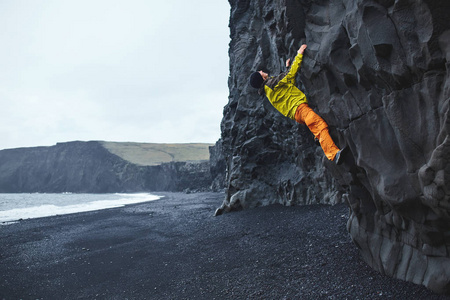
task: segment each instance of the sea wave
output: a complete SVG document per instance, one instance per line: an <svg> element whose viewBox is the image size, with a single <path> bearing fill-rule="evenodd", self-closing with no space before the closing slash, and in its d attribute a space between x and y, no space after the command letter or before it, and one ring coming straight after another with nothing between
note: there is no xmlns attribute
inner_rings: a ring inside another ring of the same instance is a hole
<svg viewBox="0 0 450 300"><path fill-rule="evenodd" d="M120 207L127 205L157 200L162 197L149 194L115 194L121 197L117 199L92 201L78 204L64 205L56 205L50 204L40 205L22 208L17 208L0 211L0 222L4 225L8 225L18 220L25 219L45 217L68 214L106 209Z"/></svg>

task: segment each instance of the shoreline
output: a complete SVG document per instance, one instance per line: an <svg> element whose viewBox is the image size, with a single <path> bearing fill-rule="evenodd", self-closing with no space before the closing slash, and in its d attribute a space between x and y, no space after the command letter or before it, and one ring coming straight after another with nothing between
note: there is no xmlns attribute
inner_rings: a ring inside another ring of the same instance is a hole
<svg viewBox="0 0 450 300"><path fill-rule="evenodd" d="M105 198L103 199L92 198L90 202L79 202L80 198L88 196L91 197L98 194L85 194L61 193L49 194L43 193L37 195L49 195L60 198L65 197L76 197L76 201L71 201L63 202L59 205L52 203L41 203L37 205L22 207L12 208L5 210L0 210L0 224L5 226L25 220L41 218L86 212L107 209L116 208L139 203L159 200L162 198L150 193L130 193L100 194ZM10 194L13 195L35 195L37 194L20 193L18 194Z"/></svg>
<svg viewBox="0 0 450 300"><path fill-rule="evenodd" d="M0 299L179 299L408 299L450 299L433 293L424 287L384 276L370 269L361 259L346 230L348 208L342 204L332 206L320 205L287 207L276 205L213 216L215 210L223 201L224 193L185 194L181 193L153 193L158 196L165 196L161 200L128 205L123 207L36 219L30 219L6 226L0 226Z"/></svg>

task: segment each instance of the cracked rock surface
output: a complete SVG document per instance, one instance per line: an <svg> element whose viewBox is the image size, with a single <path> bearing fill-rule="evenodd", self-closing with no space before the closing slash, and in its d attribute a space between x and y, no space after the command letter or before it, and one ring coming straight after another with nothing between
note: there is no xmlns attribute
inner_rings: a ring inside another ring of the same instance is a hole
<svg viewBox="0 0 450 300"><path fill-rule="evenodd" d="M217 142L213 167L226 172L225 178L216 176L216 184L224 183L227 192L223 204L216 213L275 203L289 205L298 204L346 202L351 207L347 228L353 241L368 264L383 274L424 285L436 292L450 294L450 126L449 109L450 87L449 67L450 49L450 4L446 1L378 0L360 1L309 1L305 0L231 1L230 29L231 33L230 54L229 101L224 110L221 140ZM296 82L308 97L310 105L330 125L330 133L338 146L348 148L344 164L340 166L326 160L307 128L284 117L275 110L268 101L248 85L248 77L252 71L263 69L274 76L284 70L285 59L294 57L301 43L309 44Z"/></svg>

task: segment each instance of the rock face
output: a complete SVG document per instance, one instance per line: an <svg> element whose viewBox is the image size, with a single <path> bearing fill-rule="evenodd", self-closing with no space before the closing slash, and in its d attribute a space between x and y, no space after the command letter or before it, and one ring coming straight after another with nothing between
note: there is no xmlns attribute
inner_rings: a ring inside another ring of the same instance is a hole
<svg viewBox="0 0 450 300"><path fill-rule="evenodd" d="M164 191L205 190L210 187L211 181L209 162L194 163L180 162L166 163L155 166L142 166L131 163L110 152L100 142L93 141L89 142L80 142L58 143L57 146L10 149L0 151L0 192L5 193L28 192L42 192L55 193L66 192L89 193L136 192L147 191Z"/></svg>
<svg viewBox="0 0 450 300"><path fill-rule="evenodd" d="M217 143L216 166L226 166L225 186L228 195L216 213L272 203L294 204L347 202L350 208L348 230L366 262L382 273L426 286L439 293L450 293L450 124L449 109L450 87L449 67L450 53L450 5L449 1L395 0L339 0L335 1L283 0L263 1L249 0L231 1L230 29L231 33L230 54L229 101L224 110L221 140ZM330 125L330 132L337 145L348 149L344 164L339 166L327 161L306 127L295 123L276 112L269 102L248 85L248 77L252 71L262 69L274 75L284 70L285 59L293 57L302 42L308 45L297 81L309 100L310 105Z"/></svg>
<svg viewBox="0 0 450 300"><path fill-rule="evenodd" d="M257 91L248 85L248 77L251 71L260 69L271 70L273 74L281 72L287 57L293 58L304 35L303 10L298 2L271 1L266 5L257 1L230 1L232 7L230 20L231 38L229 53L230 58L229 103L224 109L224 116L222 122L222 138L215 147L223 149L221 154L225 161L227 195L223 207L218 211L252 207L274 203L290 204L331 203L339 203L341 193L334 180L324 168L322 149L315 145L312 135L305 126L301 126L278 113L264 97L258 96ZM216 160L212 153L211 160ZM216 173L212 170L213 178Z"/></svg>

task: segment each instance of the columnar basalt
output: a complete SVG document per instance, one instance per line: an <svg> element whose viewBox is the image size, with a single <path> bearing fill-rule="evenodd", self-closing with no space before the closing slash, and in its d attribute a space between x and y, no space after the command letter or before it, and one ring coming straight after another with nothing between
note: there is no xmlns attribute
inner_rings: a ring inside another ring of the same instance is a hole
<svg viewBox="0 0 450 300"><path fill-rule="evenodd" d="M450 87L449 61L450 55L450 4L446 1L398 0L340 1L275 0L269 1L231 1L230 27L231 31L230 55L229 102L225 108L222 124L221 155L227 168L226 182L227 196L217 213L272 203L295 204L347 202L350 208L348 230L366 262L381 273L425 285L439 293L450 293L450 126L449 109ZM328 122L332 136L339 146L348 148L346 159L342 167L328 162L306 128L282 116L271 107L270 103L248 85L248 77L251 71L263 69L273 74L283 71L284 61L294 55L301 43L308 44L298 79L298 85L306 94L312 108Z"/></svg>
<svg viewBox="0 0 450 300"><path fill-rule="evenodd" d="M278 113L264 97L258 95L256 90L248 85L248 77L252 71L262 69L274 74L284 70L285 60L294 57L301 40L305 39L305 17L299 1L270 1L265 5L257 1L230 1L231 5L230 27L231 31L230 55L229 102L225 108L222 124L222 138L216 145L221 148L227 171L226 182L227 195L223 205L216 213L274 203L286 204L335 203L340 201L341 190L335 185L335 181L325 169L322 150L314 142L313 135L304 127Z"/></svg>

